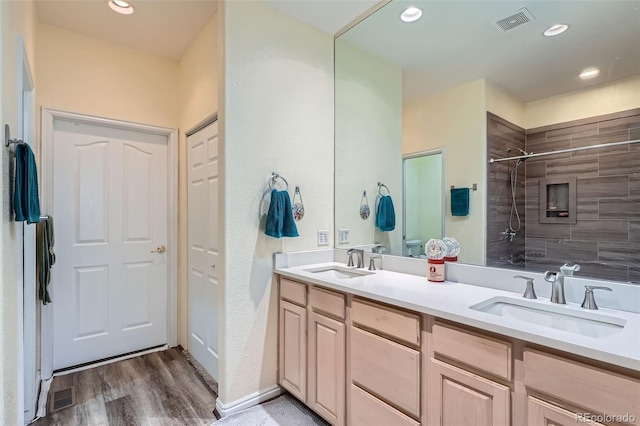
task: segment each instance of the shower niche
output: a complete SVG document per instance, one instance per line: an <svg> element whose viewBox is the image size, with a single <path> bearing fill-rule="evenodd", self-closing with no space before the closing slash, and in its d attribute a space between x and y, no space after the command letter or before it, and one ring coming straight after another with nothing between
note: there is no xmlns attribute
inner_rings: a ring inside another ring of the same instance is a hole
<svg viewBox="0 0 640 426"><path fill-rule="evenodd" d="M539 222L550 224L577 224L576 205L576 177L554 177L548 178L540 179L539 185L540 203L540 211Z"/></svg>

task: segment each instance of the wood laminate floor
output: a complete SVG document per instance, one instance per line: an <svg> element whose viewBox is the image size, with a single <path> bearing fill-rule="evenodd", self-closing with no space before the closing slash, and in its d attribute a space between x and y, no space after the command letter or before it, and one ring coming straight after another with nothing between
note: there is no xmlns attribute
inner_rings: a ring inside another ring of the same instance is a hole
<svg viewBox="0 0 640 426"><path fill-rule="evenodd" d="M207 387L187 360L181 349L174 348L65 375L54 377L49 394L49 398L57 391L74 385L76 401L74 406L49 414L50 400L47 406L47 416L33 423L37 426L62 425L153 426L172 425L209 425L216 419L213 413L217 396Z"/></svg>

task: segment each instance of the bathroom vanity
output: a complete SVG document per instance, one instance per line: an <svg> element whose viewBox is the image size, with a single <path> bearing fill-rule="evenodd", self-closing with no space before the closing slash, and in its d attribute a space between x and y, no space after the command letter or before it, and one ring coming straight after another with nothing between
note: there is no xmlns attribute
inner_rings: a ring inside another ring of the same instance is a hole
<svg viewBox="0 0 640 426"><path fill-rule="evenodd" d="M609 309L588 312L573 304L560 306L567 318L543 297L528 305L520 303L521 295L493 288L450 282L442 284L428 283L425 277L385 270L370 272L365 269L347 268L340 261L295 266L276 265L279 287L279 384L333 425L530 425L621 424L640 425L640 314ZM535 316L537 311L553 319L548 323ZM510 313L521 308L522 315ZM574 325L557 325L563 321Z"/></svg>

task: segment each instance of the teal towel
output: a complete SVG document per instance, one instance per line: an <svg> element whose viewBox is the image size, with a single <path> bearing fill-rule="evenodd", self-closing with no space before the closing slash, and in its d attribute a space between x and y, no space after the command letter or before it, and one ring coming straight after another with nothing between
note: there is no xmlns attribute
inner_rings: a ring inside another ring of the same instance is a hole
<svg viewBox="0 0 640 426"><path fill-rule="evenodd" d="M393 203L392 198L388 195L382 195L379 200L376 216L376 226L382 231L393 231L395 228L395 212Z"/></svg>
<svg viewBox="0 0 640 426"><path fill-rule="evenodd" d="M292 208L289 193L286 191L278 191L273 189L271 193L271 200L266 221L265 234L275 238L290 237L298 237L299 235L293 216Z"/></svg>
<svg viewBox="0 0 640 426"><path fill-rule="evenodd" d="M467 216L469 213L469 188L452 188L451 191L451 212L452 216Z"/></svg>
<svg viewBox="0 0 640 426"><path fill-rule="evenodd" d="M36 233L36 249L38 272L38 279L39 283L38 294L41 301L45 305L52 302L48 291L48 286L50 282L51 274L50 268L55 264L54 239L53 218L49 216L37 224Z"/></svg>
<svg viewBox="0 0 640 426"><path fill-rule="evenodd" d="M27 221L28 224L40 222L40 208L38 190L38 181L35 157L30 147L25 143L16 144L15 153L16 162L15 171L15 181L13 199L13 204L15 215L15 221Z"/></svg>

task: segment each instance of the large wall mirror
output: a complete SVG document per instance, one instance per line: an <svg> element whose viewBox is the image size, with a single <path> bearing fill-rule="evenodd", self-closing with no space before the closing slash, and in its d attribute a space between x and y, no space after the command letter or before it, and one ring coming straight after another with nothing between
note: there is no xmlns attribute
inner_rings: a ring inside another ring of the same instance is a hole
<svg viewBox="0 0 640 426"><path fill-rule="evenodd" d="M335 239L337 249L359 246L396 255L424 257L424 245L429 238L455 237L461 245L460 262L534 271L556 269L564 262L580 263L579 275L628 282L640 282L640 143L635 143L640 137L640 1L408 1L393 0L335 39ZM419 10L408 13L410 20L421 13L420 19L405 23L401 16L411 5Z"/></svg>

